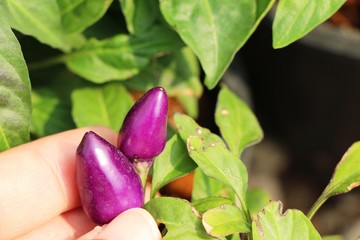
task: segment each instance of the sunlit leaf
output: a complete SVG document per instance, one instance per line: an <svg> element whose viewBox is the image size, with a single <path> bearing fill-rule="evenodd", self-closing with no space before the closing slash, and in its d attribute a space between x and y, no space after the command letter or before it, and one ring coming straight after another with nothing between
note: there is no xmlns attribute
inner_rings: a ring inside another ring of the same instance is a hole
<svg viewBox="0 0 360 240"><path fill-rule="evenodd" d="M212 239L206 232L202 225L202 223L199 215L191 204L187 201L182 199L177 198L163 197L159 197L161 198L156 198L146 203L144 207L154 218L157 222L165 224L167 232L163 240L193 240Z"/></svg>
<svg viewBox="0 0 360 240"><path fill-rule="evenodd" d="M308 33L321 23L327 19L337 11L347 0L300 0L284 0L278 2L278 4L273 25L273 48L279 48L284 47L302 37Z"/></svg>
<svg viewBox="0 0 360 240"><path fill-rule="evenodd" d="M233 204L233 202L231 199L222 197L206 197L194 201L191 203L200 214L202 214L211 209L214 208L218 207L225 204Z"/></svg>
<svg viewBox="0 0 360 240"><path fill-rule="evenodd" d="M150 62L150 58L156 55L167 53L179 48L182 44L176 33L164 27L153 27L149 32L145 33L140 36L131 36L122 34L111 37L111 38L99 41L95 39L89 40L83 47L72 53L64 56L63 60L71 71L90 81L97 83L101 83L113 80L123 80L132 77L140 72Z"/></svg>
<svg viewBox="0 0 360 240"><path fill-rule="evenodd" d="M283 206L281 202L271 202L258 214L252 225L253 237L254 240L281 240L285 239L298 240L321 240L320 236L310 221L301 211L297 210L288 210L283 214Z"/></svg>
<svg viewBox="0 0 360 240"><path fill-rule="evenodd" d="M72 96L73 108L72 115L77 127L96 125L100 125L109 127L118 132L127 113L133 104L132 96L127 91L125 87L119 82L112 82L107 84L80 88L73 91Z"/></svg>
<svg viewBox="0 0 360 240"><path fill-rule="evenodd" d="M272 0L260 0L256 1L250 0L241 1L235 0L211 1L175 0L165 0L160 2L160 8L167 22L177 31L184 41L195 53L199 58L202 66L206 74L205 84L210 89L214 88L231 62L235 54L244 44L258 25L261 20L269 10L274 1Z"/></svg>
<svg viewBox="0 0 360 240"><path fill-rule="evenodd" d="M353 144L347 151L344 155L341 160L336 167L331 180L321 195L316 202L315 202L307 215L311 219L316 212L328 198L335 195L345 193L351 191L352 189L360 186L360 141Z"/></svg>
<svg viewBox="0 0 360 240"><path fill-rule="evenodd" d="M222 135L230 149L234 154L240 157L244 149L249 146L260 141L263 137L263 133L258 121L254 114L245 102L244 102L227 88L228 87L223 86L219 93L218 98L215 115L216 122L220 129Z"/></svg>
<svg viewBox="0 0 360 240"><path fill-rule="evenodd" d="M196 162L198 166L208 177L215 178L233 189L237 197L240 199L242 210L247 211L245 196L246 196L247 182L247 171L245 165L220 142L218 138L211 137L213 134L205 138L198 136L190 136L187 141L188 151L192 159Z"/></svg>
<svg viewBox="0 0 360 240"><path fill-rule="evenodd" d="M234 200L233 199L235 194L233 189L222 182L216 179L212 178L210 178L206 175L199 168L195 170L193 188L191 198L192 196L192 201L196 201L204 198L213 197L223 197Z"/></svg>
<svg viewBox="0 0 360 240"><path fill-rule="evenodd" d="M78 46L83 42L83 38L79 35L70 35L64 34L61 19L61 15L57 0L2 0L0 3L0 14L6 18L11 27L27 35L33 36L41 42L64 51L70 51L74 46Z"/></svg>
<svg viewBox="0 0 360 240"><path fill-rule="evenodd" d="M61 21L64 33L71 33L80 32L98 20L103 16L113 0L90 1L86 0L57 0L61 17Z"/></svg>
<svg viewBox="0 0 360 240"><path fill-rule="evenodd" d="M237 233L245 233L250 232L250 223L247 222L245 214L238 208L230 204L226 204L209 210L204 213L202 217L202 222L208 234L215 237L221 237Z"/></svg>
<svg viewBox="0 0 360 240"><path fill-rule="evenodd" d="M31 107L30 84L29 76L19 43L11 30L4 17L0 15L0 117L0 152L9 148L23 143L29 141L29 131L31 119Z"/></svg>

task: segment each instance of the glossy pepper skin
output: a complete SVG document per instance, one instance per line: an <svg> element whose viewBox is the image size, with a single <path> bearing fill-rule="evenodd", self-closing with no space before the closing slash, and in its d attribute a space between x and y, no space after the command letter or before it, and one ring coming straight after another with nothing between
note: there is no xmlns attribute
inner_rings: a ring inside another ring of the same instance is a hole
<svg viewBox="0 0 360 240"><path fill-rule="evenodd" d="M132 161L146 161L152 159L161 153L165 146L166 142L167 123L168 101L167 95L164 89L160 87L156 87L151 89L138 100L130 110L125 118L118 137L118 148Z"/></svg>
<svg viewBox="0 0 360 240"><path fill-rule="evenodd" d="M119 214L128 209L138 207L142 207L143 203L143 190L141 180L129 160L122 154L120 150L95 133L90 131L86 133L77 149L76 156L76 178L78 189L83 207L86 214L95 222L99 224L103 224L108 223Z"/></svg>

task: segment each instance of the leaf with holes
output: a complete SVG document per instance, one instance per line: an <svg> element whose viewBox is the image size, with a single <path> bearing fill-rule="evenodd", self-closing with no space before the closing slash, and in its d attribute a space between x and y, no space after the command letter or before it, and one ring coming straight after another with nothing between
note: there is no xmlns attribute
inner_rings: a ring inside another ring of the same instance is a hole
<svg viewBox="0 0 360 240"><path fill-rule="evenodd" d="M243 150L247 147L260 141L263 137L263 133L259 123L256 117L247 104L238 97L225 86L223 86L219 93L218 98L215 114L215 118L216 122L220 129L222 135L229 147L232 152L236 155L240 157Z"/></svg>
<svg viewBox="0 0 360 240"><path fill-rule="evenodd" d="M223 197L207 197L203 198L193 201L192 204L195 208L201 215L205 213L207 211L213 208L219 207L219 206L227 204L233 204L233 202L231 199Z"/></svg>
<svg viewBox="0 0 360 240"><path fill-rule="evenodd" d="M73 106L72 115L77 127L80 127L92 125L100 125L109 127L118 132L127 113L133 104L132 96L130 95L122 84L118 82L113 82L103 85L92 86L76 89L73 92L71 97Z"/></svg>
<svg viewBox="0 0 360 240"><path fill-rule="evenodd" d="M297 210L288 210L283 214L283 206L281 202L271 202L259 213L255 219L252 224L253 238L255 240L275 240L279 239L304 240L321 240L320 236L310 221L301 211Z"/></svg>
<svg viewBox="0 0 360 240"><path fill-rule="evenodd" d="M29 141L29 131L31 119L31 109L30 82L26 64L21 51L21 48L16 38L5 19L0 14L0 97L0 151L2 151L25 142Z"/></svg>
<svg viewBox="0 0 360 240"><path fill-rule="evenodd" d="M203 173L209 177L214 178L220 181L233 189L240 202L241 211L247 212L246 195L248 176L246 168L242 161L239 159L227 149L219 139L212 137L215 134L212 134L205 138L198 136L190 136L187 141L187 145L190 156L196 162L198 166L203 172Z"/></svg>

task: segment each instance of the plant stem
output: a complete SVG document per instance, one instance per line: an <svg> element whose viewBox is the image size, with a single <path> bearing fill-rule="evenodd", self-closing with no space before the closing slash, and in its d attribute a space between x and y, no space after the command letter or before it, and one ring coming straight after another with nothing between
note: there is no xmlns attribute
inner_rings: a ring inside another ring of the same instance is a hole
<svg viewBox="0 0 360 240"><path fill-rule="evenodd" d="M314 216L317 211L324 203L329 197L330 196L324 195L324 192L317 200L313 205L307 214L307 217L311 220L313 216Z"/></svg>
<svg viewBox="0 0 360 240"><path fill-rule="evenodd" d="M64 62L65 56L66 55L62 55L54 57L48 59L36 62L33 62L28 64L28 68L31 70L37 70L45 68L62 63Z"/></svg>
<svg viewBox="0 0 360 240"><path fill-rule="evenodd" d="M154 159L147 160L145 161L141 161L137 159L136 158L133 162L133 165L137 172L141 180L144 191L144 194L146 189L146 184L149 170L153 163Z"/></svg>

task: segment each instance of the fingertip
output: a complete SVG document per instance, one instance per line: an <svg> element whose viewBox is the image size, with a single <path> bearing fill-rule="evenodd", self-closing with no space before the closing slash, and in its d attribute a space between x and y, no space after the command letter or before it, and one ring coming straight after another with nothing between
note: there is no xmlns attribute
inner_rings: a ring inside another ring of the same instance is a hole
<svg viewBox="0 0 360 240"><path fill-rule="evenodd" d="M134 208L128 210L124 212L118 216L106 226L98 227L91 232L85 235L94 239L121 240L136 240L140 239L145 240L161 240L161 235L158 228L156 223L152 216L146 210L139 208Z"/></svg>

